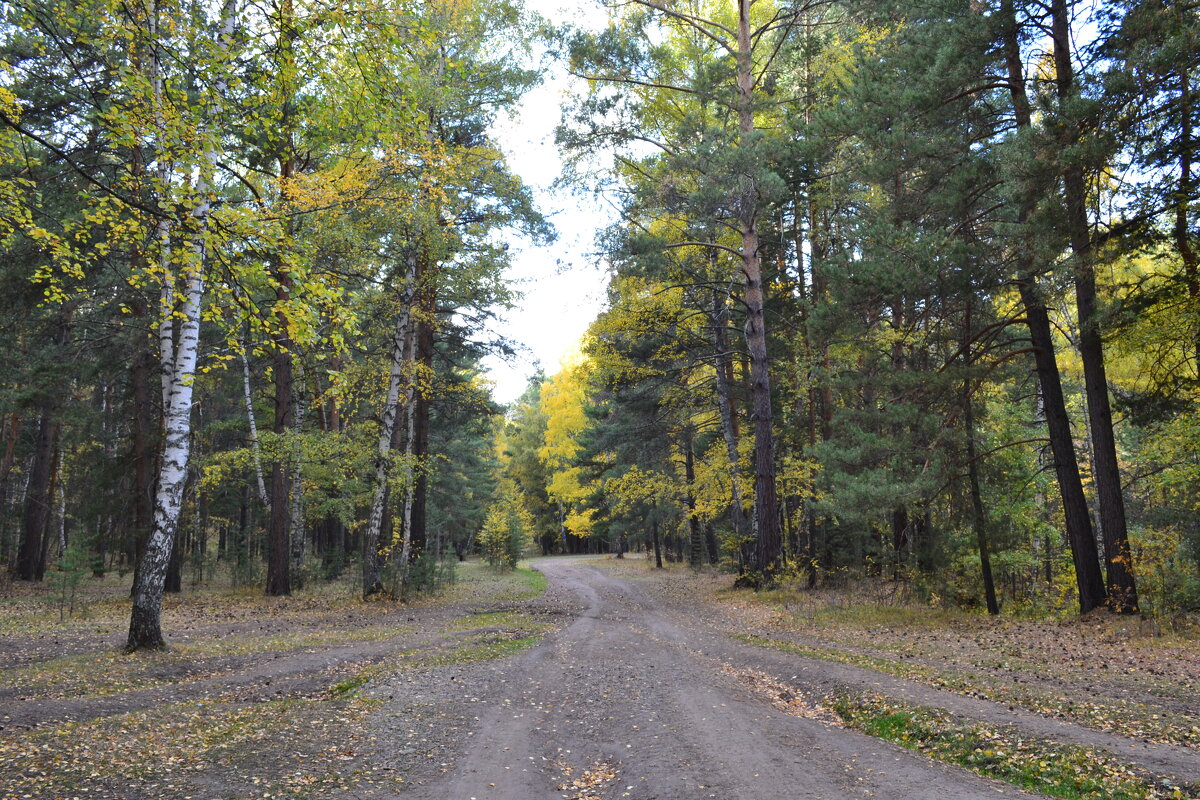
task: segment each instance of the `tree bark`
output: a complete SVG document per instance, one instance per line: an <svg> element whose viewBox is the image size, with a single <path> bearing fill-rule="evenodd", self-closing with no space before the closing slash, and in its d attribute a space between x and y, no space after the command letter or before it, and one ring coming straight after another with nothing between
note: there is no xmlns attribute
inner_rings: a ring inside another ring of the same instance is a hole
<svg viewBox="0 0 1200 800"><path fill-rule="evenodd" d="M389 382L381 417L381 426L375 463L373 498L364 539L362 562L362 590L364 599L383 590L378 557L379 542L388 492L388 475L399 404L400 389L408 374L411 328L411 307L412 289L415 278L415 256L408 257L404 288L401 293L391 344Z"/></svg>
<svg viewBox="0 0 1200 800"><path fill-rule="evenodd" d="M1086 209L1086 181L1083 167L1076 161L1069 161L1062 172L1068 236L1075 260L1075 289L1080 335L1079 349L1083 366L1085 389L1092 442L1094 473L1107 572L1109 610L1128 615L1138 611L1138 599L1133 569L1104 359L1090 229ZM1076 147L1081 137L1080 126L1066 107L1076 96L1071 50L1068 0L1052 0L1052 34L1058 99L1065 118L1060 121L1061 147L1064 152Z"/></svg>
<svg viewBox="0 0 1200 800"><path fill-rule="evenodd" d="M1105 589L1101 576L1092 527L1075 454L1074 443L1057 365L1048 314L1038 295L1036 287L1029 283L1023 283L1020 288L1034 350L1035 363L1042 395L1047 425L1061 497L1066 527L1076 574L1081 613L1085 613L1104 603Z"/></svg>
<svg viewBox="0 0 1200 800"><path fill-rule="evenodd" d="M290 574L292 585L295 589L303 588L304 582L303 566L305 557L307 533L305 527L304 502L302 478L303 456L303 441L302 437L304 408L304 374L302 361L296 361L295 365L298 379L294 384L293 411L294 420L293 429L295 436L291 450L291 470L289 502L289 510Z"/></svg>
<svg viewBox="0 0 1200 800"><path fill-rule="evenodd" d="M270 498L266 486L261 455L261 450L256 419L253 403L250 368L246 351L247 345L244 341L240 355L243 369L243 396L248 425L248 437L252 455L252 460L259 496L264 508L269 516L271 512Z"/></svg>
<svg viewBox="0 0 1200 800"><path fill-rule="evenodd" d="M1192 118L1192 99L1190 85L1190 75L1186 69L1180 69L1178 75L1180 82L1180 107L1181 125L1180 130L1179 179L1175 202L1175 216L1172 232L1175 246L1183 266L1184 278L1193 310L1200 304L1200 259L1197 255L1190 232L1191 208L1191 199L1195 190L1193 173ZM1193 325L1192 345L1196 379L1200 379L1200 327Z"/></svg>
<svg viewBox="0 0 1200 800"><path fill-rule="evenodd" d="M434 333L436 322L436 291L432 270L426 264L419 279L418 299L419 311L416 321L416 362L418 379L412 409L412 421L410 425L412 448L412 460L415 470L408 523L405 530L405 543L404 564L420 556L427 545L427 511L428 497L430 410L433 388Z"/></svg>
<svg viewBox="0 0 1200 800"><path fill-rule="evenodd" d="M989 614L998 615L999 611L990 559L989 524L981 493L976 442L976 427L971 380L969 376L964 379L962 400L963 405L969 489L972 509L972 522L979 551L986 606ZM966 354L972 335L972 300L968 297L963 330L963 350ZM967 355L967 365L971 364L971 357Z"/></svg>
<svg viewBox="0 0 1200 800"><path fill-rule="evenodd" d="M43 407L39 420L37 440L26 493L21 542L16 562L15 577L20 580L33 581L42 581L45 573L45 540L48 535L51 515L53 465L58 444L59 424L51 408Z"/></svg>
<svg viewBox="0 0 1200 800"><path fill-rule="evenodd" d="M154 409L151 398L151 377L154 371L154 359L147 336L135 332L134 351L131 378L133 409L132 432L133 481L132 513L133 529L125 550L130 563L136 565L144 548L152 524L153 490L152 480L156 452L155 443L159 415ZM145 318L149 315L145 304L139 296L132 305L135 317Z"/></svg>
<svg viewBox="0 0 1200 800"><path fill-rule="evenodd" d="M295 99L299 89L293 83L296 71L295 43L299 36L293 0L284 0L279 4L278 30L279 42L277 72L281 102L281 118L273 135L274 157L278 159L280 185L285 190L295 176L297 166L294 139L296 120ZM276 285L275 318L276 329L273 335L273 357L275 413L273 431L281 436L294 424L293 401L294 381L289 319L286 309L295 283L278 254L273 268ZM290 479L285 459L278 453L272 465L270 525L268 535L266 595L290 595L292 588L290 569ZM295 235L293 222L285 222L284 241L290 243Z"/></svg>
<svg viewBox="0 0 1200 800"><path fill-rule="evenodd" d="M266 594L270 596L290 595L291 591L289 519L289 503L290 484L287 461L277 453L271 468L271 497L268 538ZM293 377L290 339L287 333L287 322L283 312L278 311L280 331L276 333L273 358L274 378L274 400L275 406L273 431L282 437L292 425L293 417ZM289 279L281 274L279 278L281 283L279 303L287 301Z"/></svg>
<svg viewBox="0 0 1200 800"><path fill-rule="evenodd" d="M1052 330L1046 308L1041 300L1032 261L1033 246L1027 241L1018 245L1016 254L1018 285L1033 346L1035 363L1063 508L1065 525L1074 563L1081 612L1085 613L1104 603L1106 593L1100 571L1091 522L1080 476L1054 348ZM1029 101L1025 92L1024 75L1019 46L1018 29L1012 0L1003 0L1000 9L1004 31L1004 53L1017 126L1021 130L1031 130L1032 119ZM1029 224L1030 209L1034 202L1030 187L1022 187L1023 194L1018 211L1018 224L1024 228Z"/></svg>
<svg viewBox="0 0 1200 800"><path fill-rule="evenodd" d="M726 325L728 312L724 296L714 292L713 308L710 318L712 324L715 355L715 386L722 434L726 448L731 489L730 517L736 540L740 543L743 537L748 534L740 467L738 436L735 413L730 398L729 377L732 371Z"/></svg>
<svg viewBox="0 0 1200 800"><path fill-rule="evenodd" d="M191 444L191 414L195 369L198 352L201 302L204 287L201 262L192 265L186 277L186 291L180 311L182 318L178 343L162 354L164 374L170 374L168 401L164 410L163 453L159 468L152 529L135 578L132 613L127 643L127 650L156 649L165 647L160 625L162 595L181 508Z"/></svg>
<svg viewBox="0 0 1200 800"><path fill-rule="evenodd" d="M685 501L689 534L689 563L692 568L697 569L702 565L703 555L703 545L702 532L696 516L694 487L695 481L694 456L694 433L690 426L685 429L682 442L685 460L685 474L686 492Z"/></svg>
<svg viewBox="0 0 1200 800"><path fill-rule="evenodd" d="M160 324L160 358L164 390L163 427L163 451L158 470L153 526L135 576L132 611L127 643L127 650L156 649L166 647L159 622L165 578L176 533L188 469L191 444L191 416L195 370L198 356L202 298L204 290L205 238L211 206L208 176L218 157L213 150L206 154L207 169L201 168L196 188L200 200L191 215L197 229L193 246L192 260L182 272L185 287L177 310L174 296L171 264L164 259L164 298L169 299L159 311L165 321L180 317L178 340L162 334L175 329L172 323ZM223 48L227 47L235 26L236 10L234 0L226 0L219 36ZM216 87L220 93L224 85L219 79Z"/></svg>
<svg viewBox="0 0 1200 800"><path fill-rule="evenodd" d="M738 200L738 218L742 240L741 252L747 314L745 333L750 361L752 418L755 434L755 516L757 536L753 565L759 581L769 582L780 563L782 544L775 481L773 418L764 308L765 295L756 226L759 206L758 188L752 175L743 175ZM749 16L751 0L739 0L736 61L737 75L737 109L741 139L739 146L748 147L755 131L753 94L754 86Z"/></svg>

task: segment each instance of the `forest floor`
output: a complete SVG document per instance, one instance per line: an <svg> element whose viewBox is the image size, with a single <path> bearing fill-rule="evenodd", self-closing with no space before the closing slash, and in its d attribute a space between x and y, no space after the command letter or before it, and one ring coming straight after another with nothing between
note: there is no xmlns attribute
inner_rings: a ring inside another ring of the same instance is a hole
<svg viewBox="0 0 1200 800"><path fill-rule="evenodd" d="M728 574L652 569L643 558L541 558L530 568L504 575L477 564L465 565L455 586L410 604L358 602L351 582L318 585L292 598L263 598L255 592L208 589L169 598L162 624L173 647L164 653L122 654L128 600L117 581L88 589L87 613L60 619L46 591L11 585L0 594L0 798L397 798L468 800L683 800L687 798L966 798L1008 795L1107 798L1200 797L1200 644L1189 638L1154 636L1136 622L1094 615L1064 623L1026 621L850 599L843 593L733 592Z"/></svg>

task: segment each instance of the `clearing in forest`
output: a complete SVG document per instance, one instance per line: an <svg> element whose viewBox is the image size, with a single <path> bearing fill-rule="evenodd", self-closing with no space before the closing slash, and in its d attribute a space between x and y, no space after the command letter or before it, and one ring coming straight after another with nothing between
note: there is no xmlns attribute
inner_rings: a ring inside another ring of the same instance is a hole
<svg viewBox="0 0 1200 800"><path fill-rule="evenodd" d="M296 598L187 596L170 604L165 621L174 645L168 653L120 654L121 596L93 603L90 616L59 624L25 598L8 601L0 644L0 797L6 798L479 798L661 798L883 797L958 798L1027 795L1102 798L1194 797L1200 785L1198 655L1193 641L1152 639L1119 620L1091 619L1064 624L1020 622L846 601L831 595L784 596L728 591L728 576L652 568L640 558L542 558L531 568L503 574L471 563L441 596L410 605L359 603L338 583Z"/></svg>

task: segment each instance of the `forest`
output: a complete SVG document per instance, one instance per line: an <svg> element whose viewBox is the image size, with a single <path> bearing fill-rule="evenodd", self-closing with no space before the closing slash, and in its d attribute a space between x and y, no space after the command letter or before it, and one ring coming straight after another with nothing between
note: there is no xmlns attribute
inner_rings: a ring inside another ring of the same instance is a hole
<svg viewBox="0 0 1200 800"><path fill-rule="evenodd" d="M729 0L632 0L608 5L606 26L592 31L503 0L221 0L19 0L5 5L0 52L0 326L0 554L15 581L120 574L132 582L129 650L163 647L162 596L215 580L283 596L352 573L365 599L427 590L470 553L511 564L523 553L652 551L654 557L723 568L740 587L898 585L923 602L1020 613L1139 612L1170 620L1200 609L1200 249L1195 154L1200 113L1200 8L1185 0ZM513 240L552 243L551 213L508 165L493 129L551 69L573 76L556 139L567 164L561 184L612 203L619 221L597 234L594 261L609 277L605 307L561 372L536 376L516 403L497 403L482 358L513 352L491 323L521 297L507 274Z"/></svg>

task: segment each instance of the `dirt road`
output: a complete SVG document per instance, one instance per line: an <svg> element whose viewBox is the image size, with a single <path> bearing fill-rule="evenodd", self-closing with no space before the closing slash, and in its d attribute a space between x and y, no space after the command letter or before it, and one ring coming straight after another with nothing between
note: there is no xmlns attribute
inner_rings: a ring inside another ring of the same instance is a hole
<svg viewBox="0 0 1200 800"><path fill-rule="evenodd" d="M204 597L175 620L183 646L173 652L124 657L111 646L122 622L109 619L0 639L0 800L84 796L102 800L322 798L356 800L776 800L780 798L965 798L1032 795L846 728L823 703L833 698L931 709L954 730L1004 731L1004 743L1041 742L1081 745L1090 751L1037 751L1066 774L1103 760L1099 788L1108 789L1118 765L1139 787L1152 780L1158 797L1200 797L1200 752L1189 742L1172 744L989 697L826 657L823 639L798 652L760 644L800 636L745 595L714 595L718 576L646 569L643 561L559 557L535 562L549 580L546 592L525 573L497 573L481 567L428 603L323 606L311 597L264 608L262 600L236 606L219 619ZM1190 683L1164 680L1098 684L1097 694L1133 687L1153 701L1160 691L1184 721L1197 717ZM860 642L837 641L837 647L871 650L877 642L865 631ZM975 687L975 661L959 665L956 674ZM971 751L991 757L997 737Z"/></svg>
<svg viewBox="0 0 1200 800"><path fill-rule="evenodd" d="M444 676L447 681L465 680L462 702L475 711L442 756L443 771L420 777L399 794L414 800L538 800L542 798L632 798L638 800L821 798L975 798L1029 794L827 722L785 713L745 686L732 667L730 646L699 621L678 610L659 610L637 586L577 559L540 562L551 586L543 600L546 610L567 609L570 621L523 656L485 665L467 674ZM384 684L373 691L397 697L411 686Z"/></svg>

